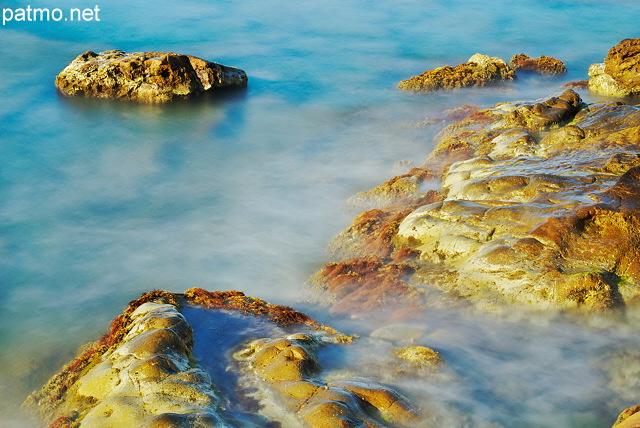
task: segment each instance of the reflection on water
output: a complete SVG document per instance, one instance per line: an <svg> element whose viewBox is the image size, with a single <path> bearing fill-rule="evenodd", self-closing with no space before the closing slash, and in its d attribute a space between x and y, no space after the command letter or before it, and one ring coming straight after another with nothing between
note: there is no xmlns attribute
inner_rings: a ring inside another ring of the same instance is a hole
<svg viewBox="0 0 640 428"><path fill-rule="evenodd" d="M0 96L0 253L0 426L28 426L16 409L26 394L41 385L82 343L96 338L128 301L155 287L178 292L197 285L209 289L237 289L275 303L295 304L302 283L323 263L325 243L348 224L353 214L342 209L344 200L393 176L393 164L403 159L420 165L429 152L436 127L414 125L464 103L488 106L502 101L539 98L557 90L559 83L585 78L588 65L601 60L612 45L636 32L640 4L627 1L589 1L495 2L490 6L473 0L425 2L410 0L375 5L365 1L312 3L275 0L252 2L129 2L115 0L101 6L101 23L22 23L1 29ZM437 323L449 337L464 337L470 325L479 331L470 337L489 335L484 342L438 343L428 336L421 338L442 349L465 388L445 390L449 401L489 420L523 419L531 426L546 413L566 422L564 400L574 399L558 379L583 367L601 350L594 343L617 347L616 336L550 322L547 329L525 323L460 321L445 312ZM250 81L246 91L159 106L60 98L51 84L56 73L80 52L114 48L133 51L160 50L188 53L247 70ZM549 55L565 60L570 72L559 80L530 76L507 86L413 96L395 91L395 82L436 66L463 62L476 51L509 59L512 54ZM601 378L585 369L585 374L567 377L581 381L585 397L605 397ZM531 404L519 414L501 401L503 396L526 397ZM526 330L540 346L539 353L513 351L531 342L513 337ZM584 410L603 426L620 409ZM52 4L46 0L39 7L77 7L71 0ZM604 398L586 398L576 401L581 407ZM576 329L581 342L562 332ZM21 7L18 1L9 0L5 7ZM341 329L341 320L326 321ZM493 385L506 384L504 394Z"/></svg>

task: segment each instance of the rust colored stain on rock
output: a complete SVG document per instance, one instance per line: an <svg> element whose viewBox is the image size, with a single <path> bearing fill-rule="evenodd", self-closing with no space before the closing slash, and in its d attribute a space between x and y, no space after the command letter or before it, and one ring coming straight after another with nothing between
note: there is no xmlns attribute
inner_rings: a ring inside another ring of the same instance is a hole
<svg viewBox="0 0 640 428"><path fill-rule="evenodd" d="M563 74L567 72L565 64L561 61L552 57L545 56L543 55L534 59L525 54L516 54L510 60L510 66L517 71L518 70L531 71L546 75L552 75Z"/></svg>
<svg viewBox="0 0 640 428"><path fill-rule="evenodd" d="M375 189L379 208L366 211L356 217L352 225L330 242L329 251L333 261L318 272L308 283L314 300L327 304L335 312L348 313L398 309L398 304L417 308L426 303L431 289L446 293L454 301L462 298L487 305L524 304L533 307L603 311L640 303L640 109L617 102L608 102L585 105L578 94L571 90L530 102L503 103L471 114L445 127L434 139L436 147L421 168L434 172L428 191L417 185L406 200L398 198L393 184L409 178L400 176ZM421 195L427 198L420 204Z"/></svg>

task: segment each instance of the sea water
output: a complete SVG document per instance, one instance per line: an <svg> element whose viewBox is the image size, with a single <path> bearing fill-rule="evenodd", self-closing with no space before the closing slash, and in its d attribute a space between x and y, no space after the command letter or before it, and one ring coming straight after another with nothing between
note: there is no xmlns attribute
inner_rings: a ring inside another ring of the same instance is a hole
<svg viewBox="0 0 640 428"><path fill-rule="evenodd" d="M536 99L558 91L562 83L586 78L589 64L602 61L609 48L625 38L638 36L640 5L637 1L541 1L402 0L391 2L351 1L128 1L44 0L30 6L63 10L99 7L92 21L6 21L0 30L0 369L0 427L36 426L19 408L21 402L72 357L79 346L98 337L129 301L154 288L180 292L195 286L216 290L236 289L269 302L297 306L303 282L323 265L325 245L357 215L344 207L345 199L403 172L394 166L401 160L420 165L428 155L438 126L418 125L464 103L487 107L501 101ZM615 376L603 374L601 366L626 360L629 385L637 385L638 331L634 326L548 318L537 321L436 310L417 322L426 332L415 340L440 350L456 375L455 380L387 381L429 405L469 415L465 422L451 415L451 426L481 426L486 423L533 427L609 427L623 407L640 403L640 389L611 390ZM60 97L53 84L54 76L81 52L106 50L183 52L248 71L248 89L159 106ZM500 88L469 89L418 95L397 91L397 82L437 66L461 64L476 52L508 59L514 54L547 55L563 60L570 72L561 78L526 77ZM326 318L335 328L367 332L358 322ZM372 352L353 347L348 361L365 360ZM2 9L27 8L27 1L1 1ZM608 351L625 349L620 359L603 360ZM599 99L582 92L586 102ZM377 339L371 346L388 346Z"/></svg>

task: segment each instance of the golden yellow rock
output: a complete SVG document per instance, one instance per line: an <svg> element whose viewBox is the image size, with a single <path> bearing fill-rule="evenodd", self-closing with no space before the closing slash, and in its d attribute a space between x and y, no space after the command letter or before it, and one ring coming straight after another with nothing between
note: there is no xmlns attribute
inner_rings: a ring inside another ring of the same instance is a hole
<svg viewBox="0 0 640 428"><path fill-rule="evenodd" d="M419 367L428 367L426 366L434 367L442 363L443 360L440 354L436 351L424 346L416 345L400 348L395 351L395 355L399 358L408 361L413 365Z"/></svg>

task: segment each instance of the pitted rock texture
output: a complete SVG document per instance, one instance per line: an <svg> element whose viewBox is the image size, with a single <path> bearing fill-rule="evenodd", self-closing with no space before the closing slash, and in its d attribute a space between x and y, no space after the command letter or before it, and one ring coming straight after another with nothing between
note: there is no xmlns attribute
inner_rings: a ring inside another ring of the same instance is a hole
<svg viewBox="0 0 640 428"><path fill-rule="evenodd" d="M422 415L409 400L387 387L365 379L350 379L323 381L320 376L322 369L313 352L322 344L315 337L303 334L297 334L288 337L256 340L234 355L236 359L245 363L247 370L256 376L259 386L269 391L306 427L349 427L353 426L384 427L389 422L396 426L414 427L422 420Z"/></svg>
<svg viewBox="0 0 640 428"><path fill-rule="evenodd" d="M65 416L69 421L68 426L89 427L139 426L152 427L160 426L191 427L229 426L207 373L191 364L189 357L189 349L192 344L191 327L173 305L149 302L141 305L131 314L131 323L126 334L118 346L106 352L64 392L67 397L55 410L56 414L73 416Z"/></svg>
<svg viewBox="0 0 640 428"><path fill-rule="evenodd" d="M640 39L625 39L610 49L603 63L595 64L591 65L589 69L589 80L588 87L590 91L601 94L618 97L623 97L640 95Z"/></svg>
<svg viewBox="0 0 640 428"><path fill-rule="evenodd" d="M398 85L399 88L407 91L426 92L464 87L483 86L497 82L514 80L516 78L514 70L502 59L477 53L466 62L453 67L449 65L426 71L420 75L401 81Z"/></svg>
<svg viewBox="0 0 640 428"><path fill-rule="evenodd" d="M515 70L530 71L545 75L555 75L567 73L566 65L561 61L557 59L543 55L534 59L525 54L516 54L510 60L509 65Z"/></svg>
<svg viewBox="0 0 640 428"><path fill-rule="evenodd" d="M116 49L99 53L88 51L75 58L56 78L55 83L58 89L66 96L82 95L89 97L139 101L147 103L162 103L178 97L187 97L191 95L226 87L243 87L247 85L247 76L243 70L225 66L188 55L159 52L145 52L127 53Z"/></svg>
<svg viewBox="0 0 640 428"><path fill-rule="evenodd" d="M253 342L238 353L245 362L251 360L251 371L241 372L221 343L207 349L217 354L212 358L229 362L215 366L235 370L240 383L254 381L257 374L282 399L269 405L277 407L277 415L288 414L295 409L298 419L292 426L390 426L380 418L380 414L401 426L420 419L420 413L408 399L389 388L364 379L324 382L320 377L322 371L314 352L321 346L335 346L352 342L355 337L342 334L288 307L270 304L237 291L219 292L193 288L182 294L157 291L147 293L129 305L125 312L114 320L108 333L97 342L89 345L81 355L66 366L40 390L29 397L25 405L39 412L43 420L52 428L103 427L156 427L195 428L232 426L237 427L267 426L272 422L253 405L233 403L212 384L211 377L221 377L220 373L209 373L199 366L193 357L194 339L193 329L179 309L187 305L196 307L208 314L217 311L232 312L247 322L248 330L244 332L236 320L231 324L239 338L256 335L256 318L267 324L270 337ZM216 317L217 322L210 332L197 336L206 340L208 334L219 336L230 326ZM372 413L370 405L378 409ZM242 390L238 384L233 389Z"/></svg>
<svg viewBox="0 0 640 428"><path fill-rule="evenodd" d="M513 303L542 308L582 308L590 310L605 310L637 303L640 293L640 109L619 103L584 104L575 92L567 90L561 94L534 102L504 103L472 114L465 119L447 126L436 138L436 146L423 167L439 178L438 189L422 193L414 188L407 190L404 204L380 208L361 214L351 227L337 237L329 246L333 260L309 281L310 299L322 302L343 313L405 307L413 310L427 302L433 290L491 306ZM385 242L384 251L372 249L371 242ZM386 290L380 278L393 278ZM397 192L390 192L389 201L399 201ZM433 192L430 200L420 200L429 192Z"/></svg>

